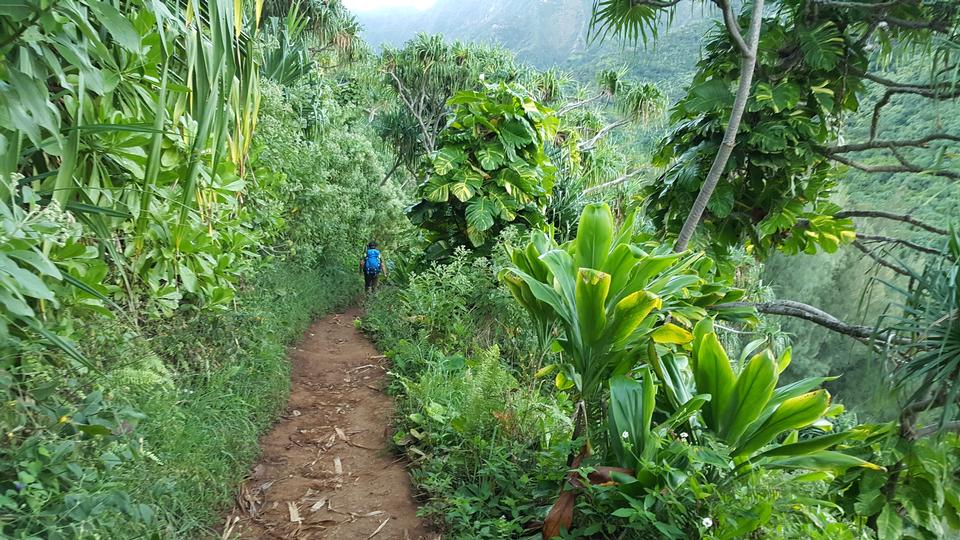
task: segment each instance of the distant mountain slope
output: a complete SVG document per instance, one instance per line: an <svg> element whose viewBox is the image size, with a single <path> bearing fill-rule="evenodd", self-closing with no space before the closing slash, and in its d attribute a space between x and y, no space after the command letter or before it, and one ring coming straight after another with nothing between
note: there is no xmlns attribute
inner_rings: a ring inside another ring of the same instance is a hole
<svg viewBox="0 0 960 540"><path fill-rule="evenodd" d="M557 66L569 71L582 80L590 80L599 68L629 66L634 75L647 80L669 83L668 88L687 81L699 56L699 46L703 33L709 29L712 13L687 9L678 10L669 31L650 46L625 47L613 38L603 44L587 42L593 0L440 0L430 10L398 9L359 14L358 18L364 27L363 37L376 47L385 44L399 46L420 32L440 33L451 39L497 43L515 52L520 60L541 68Z"/></svg>

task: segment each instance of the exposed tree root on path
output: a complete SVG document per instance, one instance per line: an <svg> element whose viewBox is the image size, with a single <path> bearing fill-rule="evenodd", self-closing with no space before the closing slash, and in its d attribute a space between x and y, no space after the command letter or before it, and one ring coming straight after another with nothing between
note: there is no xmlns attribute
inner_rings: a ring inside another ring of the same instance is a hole
<svg viewBox="0 0 960 540"><path fill-rule="evenodd" d="M297 346L291 348L292 382L288 407L280 421L261 439L262 455L238 493L236 506L226 519L223 538L264 539L324 539L435 540L416 516L417 508L404 464L389 453L390 424L394 411L393 401L381 391L385 384L385 359L352 324L359 311L354 309L342 314L332 315L314 324Z"/></svg>

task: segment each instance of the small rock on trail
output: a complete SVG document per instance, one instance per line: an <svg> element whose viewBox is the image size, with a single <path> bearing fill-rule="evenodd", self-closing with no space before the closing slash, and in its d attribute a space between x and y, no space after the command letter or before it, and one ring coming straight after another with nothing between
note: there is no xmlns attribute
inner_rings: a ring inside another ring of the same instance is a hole
<svg viewBox="0 0 960 540"><path fill-rule="evenodd" d="M291 393L287 409L276 425L261 440L262 456L237 494L237 504L224 523L223 538L319 540L323 539L436 540L440 536L429 532L416 516L417 508L404 464L389 453L390 422L394 412L392 400L381 391L385 383L385 359L352 324L360 312L354 309L317 321L305 335L303 341L289 350L292 364Z"/></svg>

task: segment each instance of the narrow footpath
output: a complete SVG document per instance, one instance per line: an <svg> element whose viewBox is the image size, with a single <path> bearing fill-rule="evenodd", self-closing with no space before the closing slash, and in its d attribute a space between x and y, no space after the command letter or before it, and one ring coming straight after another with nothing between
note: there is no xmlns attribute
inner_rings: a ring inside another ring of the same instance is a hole
<svg viewBox="0 0 960 540"><path fill-rule="evenodd" d="M263 454L238 493L236 506L225 521L223 539L316 539L437 540L416 517L417 508L404 462L389 452L394 404L384 392L386 361L353 323L360 311L352 309L344 313L332 315L313 324L299 344L289 350L292 366L291 397L283 417L260 441Z"/></svg>

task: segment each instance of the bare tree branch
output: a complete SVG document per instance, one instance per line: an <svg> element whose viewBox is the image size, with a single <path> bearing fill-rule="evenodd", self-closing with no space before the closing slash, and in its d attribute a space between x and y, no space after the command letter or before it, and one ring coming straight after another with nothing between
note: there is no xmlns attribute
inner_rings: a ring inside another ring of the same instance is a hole
<svg viewBox="0 0 960 540"><path fill-rule="evenodd" d="M937 141L953 141L960 142L960 136L943 133L935 133L919 139L909 140L871 140L870 142L840 145L829 147L825 150L830 154L856 152L874 149L905 148L906 147L926 147L929 143Z"/></svg>
<svg viewBox="0 0 960 540"><path fill-rule="evenodd" d="M631 5L634 6L647 5L656 8L667 8L672 7L679 3L679 2L683 0L631 0Z"/></svg>
<svg viewBox="0 0 960 540"><path fill-rule="evenodd" d="M947 19L939 20L908 20L886 15L881 18L882 20L893 26L912 29L923 30L929 30L940 33L948 31Z"/></svg>
<svg viewBox="0 0 960 540"><path fill-rule="evenodd" d="M621 120L604 127L599 131L589 140L579 143L577 149L582 152L592 150L599 141L611 131L628 123L628 120Z"/></svg>
<svg viewBox="0 0 960 540"><path fill-rule="evenodd" d="M815 3L822 5L834 7L851 8L876 9L896 6L897 4L905 3L904 0L889 0L882 2L866 2L837 0L815 0Z"/></svg>
<svg viewBox="0 0 960 540"><path fill-rule="evenodd" d="M387 72L395 82L397 87L397 93L408 110L414 117L417 121L424 139L423 144L427 153L433 152L434 146L434 142L431 134L427 127L426 123L421 114L422 108L415 106L413 97L407 95L407 92L402 83L393 70L386 70ZM423 99L423 95L421 95L421 106Z"/></svg>
<svg viewBox="0 0 960 540"><path fill-rule="evenodd" d="M908 270L886 260L869 249L860 242L855 240L852 245L865 254L881 266L889 269L896 273L910 278L911 274Z"/></svg>
<svg viewBox="0 0 960 540"><path fill-rule="evenodd" d="M589 104L602 98L607 95L604 93L600 93L590 98L565 105L558 110L557 109L556 115L559 116L576 109Z"/></svg>
<svg viewBox="0 0 960 540"><path fill-rule="evenodd" d="M729 308L752 307L761 313L794 317L812 322L835 332L862 340L873 341L877 340L886 341L882 335L878 336L874 328L868 326L848 324L817 308L803 303L790 300L776 300L768 302L753 303L749 302L736 302L717 305L716 308Z"/></svg>
<svg viewBox="0 0 960 540"><path fill-rule="evenodd" d="M738 23L728 0L715 0L722 11L724 23L731 37L738 47L742 56L749 56L753 54L751 50L743 39Z"/></svg>
<svg viewBox="0 0 960 540"><path fill-rule="evenodd" d="M945 256L942 251L919 244L903 239L885 236L875 235L866 235L857 233L857 240L863 242L876 242L900 245L901 246L925 253L940 256Z"/></svg>
<svg viewBox="0 0 960 540"><path fill-rule="evenodd" d="M916 431L916 437L920 438L947 431L956 432L960 432L960 421L950 421L942 425L938 424L933 424L920 429Z"/></svg>
<svg viewBox="0 0 960 540"><path fill-rule="evenodd" d="M930 225L915 218L909 215L898 214L882 211L860 210L849 210L836 213L834 217L838 219L853 218L859 217L884 219L903 222L917 227L932 233L945 236L949 234L947 230Z"/></svg>
<svg viewBox="0 0 960 540"><path fill-rule="evenodd" d="M621 184L647 170L647 168L641 168L627 173L613 180L597 185L588 188L582 191L581 194L585 195Z"/></svg>
<svg viewBox="0 0 960 540"><path fill-rule="evenodd" d="M952 179L960 179L960 173L941 169L935 169L931 170L903 160L902 156L895 156L901 161L901 165L879 165L873 166L860 163L836 154L828 154L828 158L848 166L870 173L922 173Z"/></svg>

